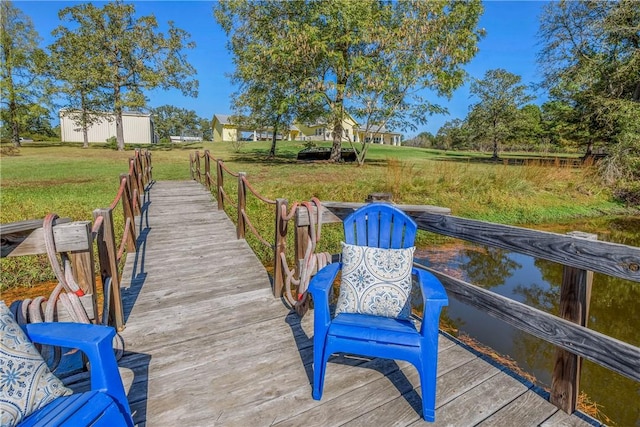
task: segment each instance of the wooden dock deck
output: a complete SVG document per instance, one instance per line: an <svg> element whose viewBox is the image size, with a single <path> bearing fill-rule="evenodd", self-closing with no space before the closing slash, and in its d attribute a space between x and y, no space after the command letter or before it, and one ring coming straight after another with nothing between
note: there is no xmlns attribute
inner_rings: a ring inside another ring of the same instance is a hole
<svg viewBox="0 0 640 427"><path fill-rule="evenodd" d="M121 334L126 344L125 356L119 362L136 424L142 426L370 426L398 426L427 424L422 421L419 382L414 367L402 362L341 356L328 365L323 400L316 401L311 398L313 315L307 315L302 320L272 295L270 280L265 270L245 241L236 239L235 227L224 212L217 211L210 193L197 182L154 182L148 195L141 221L138 252L127 256L122 286L127 327ZM435 426L580 426L591 425L581 418L567 415L538 395L532 387L442 335L440 341Z"/></svg>

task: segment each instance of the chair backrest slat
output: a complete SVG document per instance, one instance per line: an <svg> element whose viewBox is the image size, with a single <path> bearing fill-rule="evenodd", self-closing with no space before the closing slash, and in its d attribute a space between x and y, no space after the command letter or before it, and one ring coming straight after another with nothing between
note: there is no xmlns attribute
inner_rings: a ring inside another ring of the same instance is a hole
<svg viewBox="0 0 640 427"><path fill-rule="evenodd" d="M399 249L413 246L417 229L417 225L412 218L391 204L377 202L369 205L349 215L344 221L345 243L374 247Z"/></svg>

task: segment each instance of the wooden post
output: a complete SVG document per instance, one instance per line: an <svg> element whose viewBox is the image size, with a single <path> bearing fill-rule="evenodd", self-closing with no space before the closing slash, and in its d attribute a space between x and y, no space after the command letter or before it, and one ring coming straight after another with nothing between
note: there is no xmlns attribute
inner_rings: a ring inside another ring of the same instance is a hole
<svg viewBox="0 0 640 427"><path fill-rule="evenodd" d="M298 280L300 277L301 266L310 240L310 234L311 230L310 225L299 225L299 212L300 212L299 208L295 215L295 225L296 229L295 236L295 263L296 271L295 276ZM308 213L313 215L313 212Z"/></svg>
<svg viewBox="0 0 640 427"><path fill-rule="evenodd" d="M94 220L101 216L103 217L103 223L98 232L97 240L99 261L103 286L107 278L111 278L111 294L109 310L111 317L111 321L110 326L114 326L119 331L123 330L125 325L124 320L124 313L121 296L120 287L120 279L117 260L117 249L115 241L115 237L112 213L111 209L95 209L93 213Z"/></svg>
<svg viewBox="0 0 640 427"><path fill-rule="evenodd" d="M209 150L205 150L204 152L205 168L205 181L207 189L211 190L211 176L210 171L211 173L210 162L210 155Z"/></svg>
<svg viewBox="0 0 640 427"><path fill-rule="evenodd" d="M132 158L130 158L130 167L129 169L131 173L129 175L129 172L126 174L128 178L128 182L130 193L131 195L135 195L137 192L138 198L140 194L139 183L138 181L135 177L135 160L132 156Z"/></svg>
<svg viewBox="0 0 640 427"><path fill-rule="evenodd" d="M222 160L217 160L216 165L217 163L217 204L218 210L224 210L223 187L224 180L223 175Z"/></svg>
<svg viewBox="0 0 640 427"><path fill-rule="evenodd" d="M286 244L288 228L288 221L283 220L282 213L283 208L286 213L288 203L287 199L276 198L275 229L274 268L274 284L273 291L274 297L279 298L281 297L285 285L281 255L282 253L286 258Z"/></svg>
<svg viewBox="0 0 640 427"><path fill-rule="evenodd" d="M237 207L237 239L244 239L246 230L245 222L243 213L245 212L246 208L246 186L244 180L242 179L246 177L246 172L238 172Z"/></svg>
<svg viewBox="0 0 640 427"><path fill-rule="evenodd" d="M93 323L99 323L96 294L96 283L94 269L94 264L93 249L91 245L87 251L71 252L69 256L72 264L74 277L79 286L85 294L91 296L90 302L85 300L82 304L91 303L91 309L86 311L93 313ZM91 225L89 221L85 225L86 238L88 242L92 242L91 233Z"/></svg>
<svg viewBox="0 0 640 427"><path fill-rule="evenodd" d="M200 156L198 151L196 151L195 154L195 166L196 174L198 182L201 182L200 160Z"/></svg>
<svg viewBox="0 0 640 427"><path fill-rule="evenodd" d="M194 156L191 152L189 155L190 165L190 179L193 180L195 179L194 172Z"/></svg>
<svg viewBox="0 0 640 427"><path fill-rule="evenodd" d="M582 326L587 326L593 276L593 272L572 267L564 266L563 271L563 279L561 287L560 304L560 317ZM576 410L582 361L580 357L568 351L558 348L556 353L550 397L550 402L569 414ZM597 240L597 235L573 231L567 234L574 237L592 240Z"/></svg>
<svg viewBox="0 0 640 427"><path fill-rule="evenodd" d="M130 219L131 223L130 233L130 237L127 241L127 251L136 251L136 245L137 237L136 230L135 215L141 215L140 204L133 204L133 196L129 192L129 186L125 185L124 193L123 193L121 201L123 206L124 219ZM129 176L125 174L121 175L121 179L129 180Z"/></svg>

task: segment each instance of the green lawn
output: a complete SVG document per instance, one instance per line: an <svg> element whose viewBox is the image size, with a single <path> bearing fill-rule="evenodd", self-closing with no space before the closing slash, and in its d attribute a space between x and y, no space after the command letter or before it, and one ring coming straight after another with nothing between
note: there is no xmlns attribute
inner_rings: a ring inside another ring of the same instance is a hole
<svg viewBox="0 0 640 427"><path fill-rule="evenodd" d="M251 185L268 199L285 198L291 202L308 200L313 197L334 201L363 201L369 193L390 192L395 203L424 204L449 207L454 215L511 224L550 222L582 216L595 216L622 211L622 206L611 200L609 191L599 184L593 168L576 168L564 166L545 166L539 163L516 166L500 163L478 162L487 154L459 153L460 160L452 160L452 153L409 147L371 146L366 164L360 168L354 164L300 163L296 161L296 153L305 147L303 142L278 142L276 159L268 159L269 142L247 142L237 153L229 143L206 143L170 146L151 146L154 180L189 180L189 154L197 150L209 149L216 158L224 159L227 168L235 172L246 172ZM91 220L94 208L109 206L117 192L120 174L126 172L133 151L120 152L98 145L85 149L79 147L52 143L28 143L15 155L3 155L1 163L0 222L4 223L43 217L50 212L77 220ZM273 209L250 197L248 203L249 215L267 239L272 240ZM11 260L3 260L2 287L33 283L43 278L41 273L25 273ZM322 250L331 250L339 241L339 231L328 230ZM249 239L259 256L267 263L269 252ZM224 179L231 195L235 191L234 178L228 175ZM116 217L116 225L122 222Z"/></svg>

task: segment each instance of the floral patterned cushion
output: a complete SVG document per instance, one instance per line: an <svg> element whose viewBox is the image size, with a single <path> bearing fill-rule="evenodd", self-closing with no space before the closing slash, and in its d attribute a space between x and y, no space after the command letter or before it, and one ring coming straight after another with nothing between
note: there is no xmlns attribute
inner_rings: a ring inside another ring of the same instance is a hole
<svg viewBox="0 0 640 427"><path fill-rule="evenodd" d="M15 321L13 315L3 301L0 301L0 423L2 427L15 425L35 411L45 406L57 398L72 393L58 378L51 373L41 356L21 328Z"/></svg>
<svg viewBox="0 0 640 427"><path fill-rule="evenodd" d="M408 318L411 312L410 299L412 284L412 270L414 247L403 249L383 249L342 243L343 248L342 255L343 269L339 295L335 313L360 313L395 318Z"/></svg>

